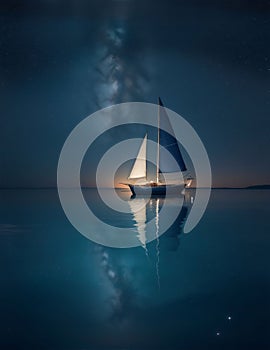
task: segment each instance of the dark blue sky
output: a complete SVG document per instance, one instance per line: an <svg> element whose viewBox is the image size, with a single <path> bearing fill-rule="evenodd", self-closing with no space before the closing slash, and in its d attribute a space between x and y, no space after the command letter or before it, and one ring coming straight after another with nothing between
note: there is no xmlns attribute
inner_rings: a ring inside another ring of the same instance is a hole
<svg viewBox="0 0 270 350"><path fill-rule="evenodd" d="M100 107L113 103L131 101L156 102L158 96L162 97L167 107L182 115L193 125L207 148L213 171L213 182L215 186L243 186L251 184L270 183L269 142L270 70L270 43L269 1L158 1L128 1L12 1L0 1L0 65L1 160L0 187L25 186L54 186L56 182L56 167L61 148L67 136L77 123ZM113 75L121 86L112 100L106 88L108 74L102 56L109 53L120 62L124 70L120 75ZM119 28L124 32L118 36L122 41L121 50L112 45L108 33L114 35Z"/></svg>

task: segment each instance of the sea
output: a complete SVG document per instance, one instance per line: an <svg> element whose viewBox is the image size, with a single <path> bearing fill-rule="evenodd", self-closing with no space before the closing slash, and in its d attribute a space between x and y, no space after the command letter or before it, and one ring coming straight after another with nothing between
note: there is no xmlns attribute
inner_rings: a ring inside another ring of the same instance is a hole
<svg viewBox="0 0 270 350"><path fill-rule="evenodd" d="M113 234L121 227L123 235L129 235L131 229L136 246L117 248L99 244L77 230L66 217L56 189L5 189L0 191L0 340L0 349L126 350L171 349L179 350L200 349L270 349L270 190L220 189L212 190L210 200L203 217L191 232L185 234L185 224L193 204L195 193L191 193L183 204L176 219L167 231L160 233L161 221L160 212L164 203L163 198L153 198L144 203L144 199L131 197L129 191L117 190L118 197L130 204L130 213L118 216L116 212L103 205L95 190L86 188L84 198L100 220L106 222ZM148 240L147 230L150 220L156 230L156 236ZM105 235L101 226L94 226L93 238ZM171 197L170 205L173 209L179 205L178 198ZM90 223L87 230L93 230Z"/></svg>

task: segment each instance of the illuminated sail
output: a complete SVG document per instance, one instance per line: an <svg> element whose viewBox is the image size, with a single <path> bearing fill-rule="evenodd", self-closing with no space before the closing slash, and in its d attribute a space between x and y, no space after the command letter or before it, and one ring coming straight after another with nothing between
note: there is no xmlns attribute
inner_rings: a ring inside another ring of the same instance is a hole
<svg viewBox="0 0 270 350"><path fill-rule="evenodd" d="M146 134L142 143L136 159L130 174L128 178L131 179L146 178L146 156L147 138L147 134Z"/></svg>

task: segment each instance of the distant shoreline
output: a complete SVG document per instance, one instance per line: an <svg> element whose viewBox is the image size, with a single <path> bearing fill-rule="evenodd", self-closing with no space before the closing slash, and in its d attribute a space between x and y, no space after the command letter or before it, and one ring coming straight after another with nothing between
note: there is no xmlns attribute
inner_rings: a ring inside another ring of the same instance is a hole
<svg viewBox="0 0 270 350"><path fill-rule="evenodd" d="M270 189L270 185L251 185L253 186L239 187L212 187L212 189L232 189L243 190L247 190L264 189Z"/></svg>

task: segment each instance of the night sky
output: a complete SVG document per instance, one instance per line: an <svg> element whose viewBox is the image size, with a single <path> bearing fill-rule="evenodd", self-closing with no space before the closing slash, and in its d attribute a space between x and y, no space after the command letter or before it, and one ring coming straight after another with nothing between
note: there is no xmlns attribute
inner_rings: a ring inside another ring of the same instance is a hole
<svg viewBox="0 0 270 350"><path fill-rule="evenodd" d="M64 141L74 127L84 118L100 108L116 103L130 101L142 101L155 103L160 95L166 106L186 118L198 132L208 152L212 167L214 186L241 186L270 183L269 145L270 67L270 2L258 0L214 1L170 1L150 0L88 1L36 0L16 1L0 1L0 56L1 126L0 187L30 187L55 186L57 162ZM111 60L121 68L112 72Z"/></svg>

